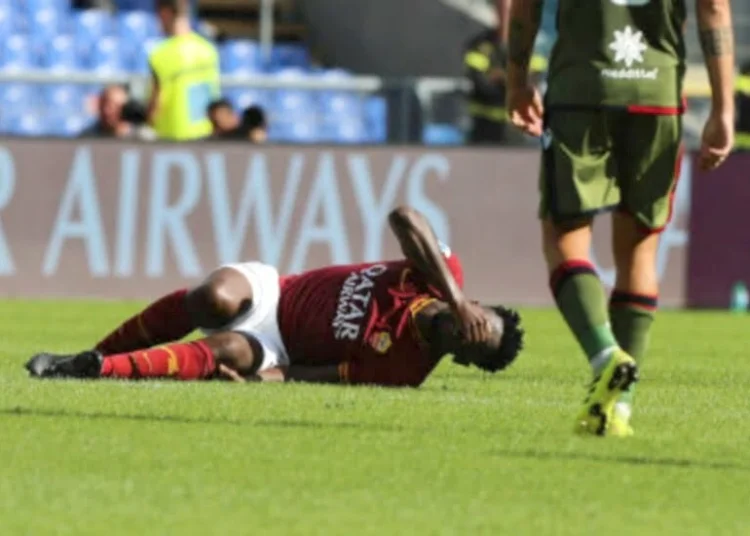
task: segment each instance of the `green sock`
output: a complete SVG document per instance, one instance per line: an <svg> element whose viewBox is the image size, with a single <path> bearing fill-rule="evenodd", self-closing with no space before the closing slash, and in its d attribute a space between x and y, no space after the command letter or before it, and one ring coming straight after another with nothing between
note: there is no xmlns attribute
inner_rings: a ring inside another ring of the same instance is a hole
<svg viewBox="0 0 750 536"><path fill-rule="evenodd" d="M609 310L613 331L621 348L633 357L640 367L647 352L650 336L650 332L658 302L656 296L648 296L629 293L615 290L611 295ZM632 403L635 385L628 391L623 393L618 402Z"/></svg>
<svg viewBox="0 0 750 536"><path fill-rule="evenodd" d="M617 342L609 323L605 290L592 265L584 261L569 261L557 268L550 278L550 285L559 309L595 371L599 370L606 362L609 350L617 347Z"/></svg>

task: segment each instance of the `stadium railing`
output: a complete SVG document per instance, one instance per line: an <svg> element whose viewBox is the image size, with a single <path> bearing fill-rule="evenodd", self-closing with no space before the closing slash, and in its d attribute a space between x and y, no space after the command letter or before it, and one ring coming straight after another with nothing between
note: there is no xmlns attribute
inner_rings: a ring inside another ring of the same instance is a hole
<svg viewBox="0 0 750 536"><path fill-rule="evenodd" d="M302 74L286 76L260 74L222 77L223 92L232 98L238 108L273 101L273 106L268 106L271 140L298 143L410 143L461 144L468 127L468 118L464 105L464 96L470 88L469 81L461 78L427 78L387 79L374 76L353 76L343 73L339 76L330 73L320 76ZM0 72L0 87L12 85L48 86L65 85L102 86L115 83L128 85L134 98L146 98L150 79L144 75L108 73L55 73L47 71ZM697 145L707 108L708 87L704 69L698 65L689 70L687 90L691 105L686 120L686 141L689 146ZM60 135L75 135L61 128ZM35 135L33 129L25 135ZM7 108L0 115L8 114Z"/></svg>
<svg viewBox="0 0 750 536"><path fill-rule="evenodd" d="M435 97L441 94L460 96L469 88L467 80L446 78L388 79L372 76L352 76L343 72L338 75L329 71L319 76L301 73L244 75L240 76L223 75L222 80L223 93L231 99L239 110L255 103L263 106L270 113L271 137L277 141L314 143L318 142L351 143L419 142L412 133L419 130L415 123L432 123ZM143 75L119 73L58 73L39 70L35 71L0 72L0 88L15 86L33 87L80 86L97 89L108 84L128 84L133 97L143 99L148 94L149 78ZM460 130L461 119L459 110L438 121L443 124L451 124ZM57 119L67 109L48 104ZM0 129L8 133L19 133L5 128L0 123ZM14 111L7 109L0 112L1 117ZM84 112L70 108L70 115ZM22 134L33 136L34 130ZM63 131L58 134L74 135ZM23 104L18 109L23 112Z"/></svg>

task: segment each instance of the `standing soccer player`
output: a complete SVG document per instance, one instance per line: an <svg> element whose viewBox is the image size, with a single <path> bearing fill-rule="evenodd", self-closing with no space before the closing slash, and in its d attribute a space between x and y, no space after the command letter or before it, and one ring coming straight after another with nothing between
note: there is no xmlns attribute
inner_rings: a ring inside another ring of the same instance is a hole
<svg viewBox="0 0 750 536"><path fill-rule="evenodd" d="M659 234L671 218L672 198L679 172L683 113L682 87L685 68L684 26L686 15L684 0L559 0L557 19L559 36L551 57L545 106L529 80L529 64L542 13L543 0L514 0L511 11L507 105L512 123L529 134L542 137L543 151L540 184L544 252L549 269L551 290L560 311L589 360L595 376L587 398L575 422L577 433L623 436L632 435L630 423L633 384L638 380L637 364L645 354L658 296L656 257ZM733 81L734 61L730 0L696 0L700 38L712 90L712 109L703 134L699 166L710 170L721 164L732 148L734 115ZM613 250L617 271L616 285L609 300L589 258L594 215L613 209Z"/></svg>

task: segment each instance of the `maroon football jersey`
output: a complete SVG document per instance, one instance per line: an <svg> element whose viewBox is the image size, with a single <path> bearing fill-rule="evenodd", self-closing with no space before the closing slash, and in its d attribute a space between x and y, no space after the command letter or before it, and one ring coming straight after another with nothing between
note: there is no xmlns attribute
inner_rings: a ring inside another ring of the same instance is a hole
<svg viewBox="0 0 750 536"><path fill-rule="evenodd" d="M429 356L412 320L415 314L430 302L441 297L439 292L428 284L425 276L407 260L328 267L282 278L278 317L281 335L292 364L305 365L338 365L343 380L352 383L371 383L385 385L420 385L437 364ZM463 274L459 259L447 252L447 263L458 284L463 287Z"/></svg>

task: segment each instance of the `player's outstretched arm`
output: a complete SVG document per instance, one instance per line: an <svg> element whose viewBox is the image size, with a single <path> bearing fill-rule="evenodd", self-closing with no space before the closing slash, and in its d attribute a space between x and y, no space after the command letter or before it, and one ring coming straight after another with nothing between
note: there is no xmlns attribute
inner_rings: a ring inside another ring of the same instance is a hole
<svg viewBox="0 0 750 536"><path fill-rule="evenodd" d="M221 364L219 367L219 372L225 379L241 383L252 382L278 383L289 382L320 383L334 384L342 382L338 365L310 366L293 365L288 367L279 367L266 370L259 373L249 378L243 376L231 367Z"/></svg>
<svg viewBox="0 0 750 536"><path fill-rule="evenodd" d="M450 304L455 305L465 300L463 293L448 267L435 234L424 216L418 211L412 208L403 206L395 209L389 214L389 222L392 230L399 242L405 257L415 265L441 293Z"/></svg>
<svg viewBox="0 0 750 536"><path fill-rule="evenodd" d="M704 131L700 162L702 169L711 169L719 165L728 155L733 145L735 109L734 92L734 71L735 67L734 40L730 0L696 0L696 5L700 42L708 72L712 95L712 109Z"/></svg>

